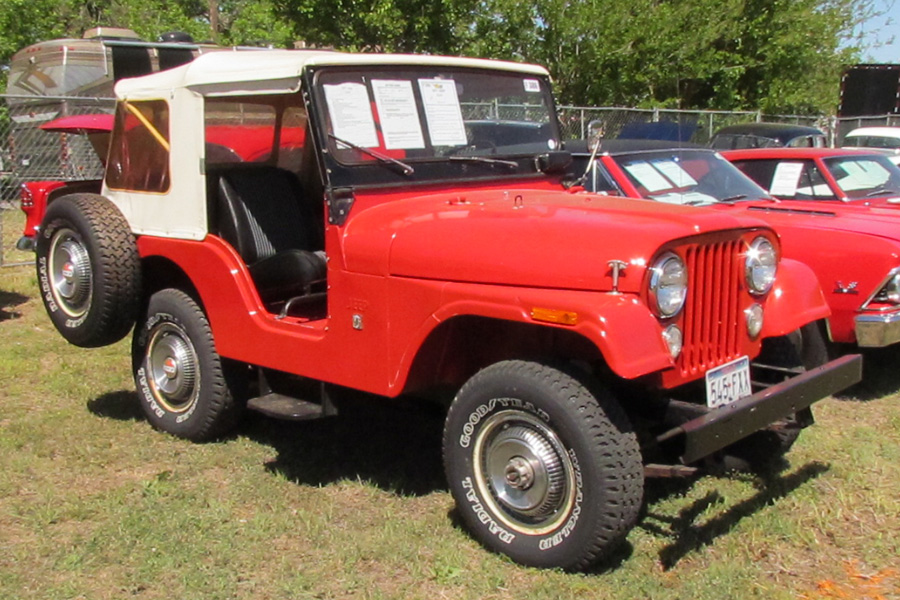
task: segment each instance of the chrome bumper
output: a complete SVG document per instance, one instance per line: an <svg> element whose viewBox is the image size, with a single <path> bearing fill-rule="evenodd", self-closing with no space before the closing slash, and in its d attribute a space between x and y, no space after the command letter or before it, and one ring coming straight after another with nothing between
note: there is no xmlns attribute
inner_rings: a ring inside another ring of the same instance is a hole
<svg viewBox="0 0 900 600"><path fill-rule="evenodd" d="M855 334L858 345L862 347L882 347L900 342L900 311L884 313L866 313L855 316Z"/></svg>

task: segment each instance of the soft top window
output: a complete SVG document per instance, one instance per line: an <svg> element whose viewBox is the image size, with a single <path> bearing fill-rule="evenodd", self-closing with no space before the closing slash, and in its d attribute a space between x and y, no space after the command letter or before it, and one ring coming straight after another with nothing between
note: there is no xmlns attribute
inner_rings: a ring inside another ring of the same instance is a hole
<svg viewBox="0 0 900 600"><path fill-rule="evenodd" d="M169 162L169 113L167 104L164 100L138 101L120 101L116 109L114 126L110 146L106 180L109 187L113 189L162 193L168 190L170 181Z"/></svg>

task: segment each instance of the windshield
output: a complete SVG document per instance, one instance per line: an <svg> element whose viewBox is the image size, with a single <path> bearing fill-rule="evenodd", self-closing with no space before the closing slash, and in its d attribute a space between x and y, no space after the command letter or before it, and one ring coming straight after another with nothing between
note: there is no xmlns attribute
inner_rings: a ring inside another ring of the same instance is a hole
<svg viewBox="0 0 900 600"><path fill-rule="evenodd" d="M871 135L860 135L856 136L847 136L844 140L842 145L845 147L861 147L885 149L900 150L900 136L896 137L879 136Z"/></svg>
<svg viewBox="0 0 900 600"><path fill-rule="evenodd" d="M662 151L632 153L612 156L642 197L672 204L699 205L742 200L755 200L769 197L765 191L750 180L726 160L716 153L708 151L675 149Z"/></svg>
<svg viewBox="0 0 900 600"><path fill-rule="evenodd" d="M531 156L559 148L559 138L549 86L544 78L516 72L433 67L379 67L375 69L329 69L318 74L315 84L324 115L324 124L330 153L343 165L371 164L374 160L390 166L384 157L409 164L475 157L502 157Z"/></svg>
<svg viewBox="0 0 900 600"><path fill-rule="evenodd" d="M879 196L888 196L900 194L900 168L889 161L886 157L879 155L870 156L854 156L830 158L824 160L826 167L846 196L851 199L861 199Z"/></svg>

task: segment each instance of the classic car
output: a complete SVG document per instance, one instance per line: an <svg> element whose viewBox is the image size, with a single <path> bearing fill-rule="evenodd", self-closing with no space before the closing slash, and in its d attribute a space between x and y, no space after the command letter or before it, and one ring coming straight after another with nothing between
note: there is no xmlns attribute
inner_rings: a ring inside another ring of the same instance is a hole
<svg viewBox="0 0 900 600"><path fill-rule="evenodd" d="M781 123L771 123L755 122L726 126L716 131L709 143L710 147L720 150L752 148L785 147L827 147L827 139L823 131L813 127Z"/></svg>
<svg viewBox="0 0 900 600"><path fill-rule="evenodd" d="M900 127L862 127L850 131L843 139L841 146L845 148L860 148L884 154L895 164L900 164Z"/></svg>
<svg viewBox="0 0 900 600"><path fill-rule="evenodd" d="M772 195L783 200L826 202L837 202L886 207L900 206L900 167L896 166L883 155L870 151L843 149L778 149L740 150L722 152L723 156Z"/></svg>

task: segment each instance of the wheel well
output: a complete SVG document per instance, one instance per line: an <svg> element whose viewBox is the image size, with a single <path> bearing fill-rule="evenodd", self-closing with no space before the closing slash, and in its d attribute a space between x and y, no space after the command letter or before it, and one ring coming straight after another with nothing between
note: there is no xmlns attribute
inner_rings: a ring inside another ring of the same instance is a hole
<svg viewBox="0 0 900 600"><path fill-rule="evenodd" d="M413 361L404 392L417 394L427 391L456 390L480 369L503 360L522 359L546 362L577 362L595 372L606 364L598 348L586 338L573 331L560 328L474 316L460 316L446 321L434 329L419 349Z"/></svg>
<svg viewBox="0 0 900 600"><path fill-rule="evenodd" d="M144 306L148 302L151 295L158 291L168 288L175 288L183 291L203 308L203 302L197 290L186 273L177 264L166 258L157 256L143 258L141 267L143 276L142 285L142 293Z"/></svg>

